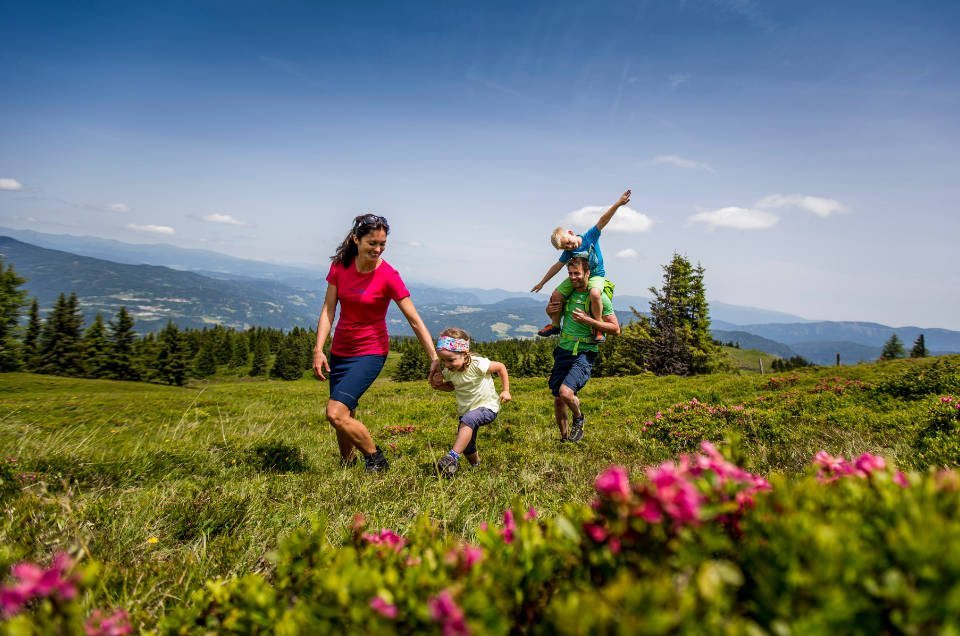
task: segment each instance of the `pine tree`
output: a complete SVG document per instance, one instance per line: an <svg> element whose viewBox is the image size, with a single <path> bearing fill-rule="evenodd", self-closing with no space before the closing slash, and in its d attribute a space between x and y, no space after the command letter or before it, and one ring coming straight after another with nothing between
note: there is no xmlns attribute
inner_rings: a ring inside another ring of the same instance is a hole
<svg viewBox="0 0 960 636"><path fill-rule="evenodd" d="M416 380L422 380L426 378L430 367L430 361L419 344L411 344L407 345L403 351L399 362L392 376L393 380L398 382Z"/></svg>
<svg viewBox="0 0 960 636"><path fill-rule="evenodd" d="M207 377L213 375L216 371L216 361L214 353L214 346L210 338L205 338L202 343L194 359L193 368L194 374L198 377Z"/></svg>
<svg viewBox="0 0 960 636"><path fill-rule="evenodd" d="M81 334L82 318L79 313L78 302L75 292L68 297L61 293L58 298L51 313L45 322L40 338L37 371L41 373L71 376L82 376L84 373Z"/></svg>
<svg viewBox="0 0 960 636"><path fill-rule="evenodd" d="M277 354L272 368L270 372L270 377L276 377L286 380L296 380L301 378L303 373L301 349L301 340L298 333L291 332L284 339Z"/></svg>
<svg viewBox="0 0 960 636"><path fill-rule="evenodd" d="M133 319L127 311L125 307L121 306L114 320L109 322L109 336L111 361L110 366L110 377L120 380L138 380L141 374L137 367L134 352L134 345L137 338L133 329L134 325Z"/></svg>
<svg viewBox="0 0 960 636"><path fill-rule="evenodd" d="M12 265L8 265L5 270L2 258L0 258L0 372L7 371L12 371L20 368L22 362L21 351L17 336L20 311L26 301L26 292L18 288L27 281L16 273Z"/></svg>
<svg viewBox="0 0 960 636"><path fill-rule="evenodd" d="M902 342L895 333L884 343L880 358L882 360L890 360L905 357L905 350Z"/></svg>
<svg viewBox="0 0 960 636"><path fill-rule="evenodd" d="M225 365L229 363L232 357L233 351L233 332L217 324L213 331L214 341L214 357L218 365Z"/></svg>
<svg viewBox="0 0 960 636"><path fill-rule="evenodd" d="M22 354L23 358L24 368L29 371L33 371L37 365L37 356L39 344L39 340L43 325L40 318L38 300L34 298L30 306L28 322L23 341Z"/></svg>
<svg viewBox="0 0 960 636"><path fill-rule="evenodd" d="M606 348L601 347L604 353L604 357L598 368L598 376L617 376L634 375L643 373L647 366L653 340L650 334L650 325L649 320L634 309L635 320L622 327L620 335L608 338L609 344Z"/></svg>
<svg viewBox="0 0 960 636"><path fill-rule="evenodd" d="M930 351L926 348L924 335L920 334L915 341L909 355L912 358L920 358L927 357Z"/></svg>
<svg viewBox="0 0 960 636"><path fill-rule="evenodd" d="M663 287L659 290L653 287L649 288L654 297L650 304L651 325L650 332L652 339L650 344L648 368L659 375L671 374L684 375L709 372L717 368L720 363L719 349L711 338L709 312L703 280L704 270L701 265L694 268L688 260L674 253L671 263L664 266Z"/></svg>
<svg viewBox="0 0 960 636"><path fill-rule="evenodd" d="M246 335L242 334L238 334L233 340L233 348L229 365L231 368L238 369L246 366L248 362L249 354Z"/></svg>
<svg viewBox="0 0 960 636"><path fill-rule="evenodd" d="M106 328L101 314L97 313L93 322L86 330L83 337L84 365L86 369L86 376L94 378L102 378L111 377L112 352L106 333Z"/></svg>
<svg viewBox="0 0 960 636"><path fill-rule="evenodd" d="M268 367L270 354L268 340L266 337L259 337L256 341L251 369L249 373L250 376L258 376L266 374Z"/></svg>
<svg viewBox="0 0 960 636"><path fill-rule="evenodd" d="M158 378L165 383L177 386L183 386L187 373L187 359L185 342L178 328L171 320L160 333L156 360L154 365Z"/></svg>

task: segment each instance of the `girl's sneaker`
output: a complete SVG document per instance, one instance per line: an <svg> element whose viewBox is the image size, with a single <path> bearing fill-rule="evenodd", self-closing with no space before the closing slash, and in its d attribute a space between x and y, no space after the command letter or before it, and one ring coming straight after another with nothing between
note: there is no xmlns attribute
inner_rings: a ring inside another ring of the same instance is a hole
<svg viewBox="0 0 960 636"><path fill-rule="evenodd" d="M449 454L446 454L437 461L437 469L440 475L447 478L453 477L458 468L458 460L457 460Z"/></svg>

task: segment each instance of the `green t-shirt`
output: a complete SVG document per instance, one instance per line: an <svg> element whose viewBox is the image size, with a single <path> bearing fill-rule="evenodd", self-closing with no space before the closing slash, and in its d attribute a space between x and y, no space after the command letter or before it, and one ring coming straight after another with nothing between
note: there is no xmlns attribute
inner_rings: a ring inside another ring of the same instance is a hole
<svg viewBox="0 0 960 636"><path fill-rule="evenodd" d="M590 307L589 290L572 292L566 302L562 322L562 332L560 336L558 346L571 351L598 351L598 346L595 341L592 327L575 321L572 317L572 313L578 308L590 316ZM601 294L603 316L614 314L612 303L606 294Z"/></svg>

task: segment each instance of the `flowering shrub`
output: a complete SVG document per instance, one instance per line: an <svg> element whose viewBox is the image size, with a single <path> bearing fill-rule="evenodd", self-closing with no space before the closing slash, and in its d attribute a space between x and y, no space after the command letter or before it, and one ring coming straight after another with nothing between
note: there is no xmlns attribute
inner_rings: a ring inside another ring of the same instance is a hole
<svg viewBox="0 0 960 636"><path fill-rule="evenodd" d="M787 376L774 376L767 379L766 384L767 389L776 390L792 386L798 383L800 378L796 375L791 375Z"/></svg>
<svg viewBox="0 0 960 636"><path fill-rule="evenodd" d="M642 426L642 431L678 450L694 450L702 439L723 438L728 431L734 429L749 430L752 412L742 405L714 405L700 401L696 398L692 398L688 401L675 404L664 411L657 411L654 417L645 421Z"/></svg>
<svg viewBox="0 0 960 636"><path fill-rule="evenodd" d="M638 471L634 481L626 467L612 466L595 477L595 500L591 506L569 506L562 516L549 518L518 505L505 511L501 522L482 526L469 543L444 534L430 519L422 518L404 532L372 528L358 515L339 546L330 542L322 519L285 537L275 555L272 573L209 581L154 627L157 634L360 633L506 634L511 633L944 633L960 621L960 562L952 555L960 539L960 475L952 471L905 475L894 470L884 458L866 453L853 460L818 452L808 476L792 481L775 474L769 480L740 468L710 443L702 443L699 452ZM0 620L0 633L129 634L126 612L81 614L78 598L88 576L59 556L49 568L16 566L12 582L2 588L15 612Z"/></svg>
<svg viewBox="0 0 960 636"><path fill-rule="evenodd" d="M383 429L387 435L396 436L408 434L412 433L416 430L416 426L412 425L390 425L392 426L387 426Z"/></svg>
<svg viewBox="0 0 960 636"><path fill-rule="evenodd" d="M960 466L960 397L952 395L945 395L932 400L922 426L919 431L915 443L917 450L918 464L925 467L938 466Z"/></svg>
<svg viewBox="0 0 960 636"><path fill-rule="evenodd" d="M838 377L826 378L819 381L810 392L813 393L819 393L830 392L839 395L843 395L849 390L862 390L869 389L870 385L860 380L855 379L848 380Z"/></svg>
<svg viewBox="0 0 960 636"><path fill-rule="evenodd" d="M122 609L108 614L96 608L85 621L76 600L79 592L95 575L95 565L84 569L77 568L67 553L58 553L53 556L51 565L45 568L31 562L21 562L11 567L11 575L14 581L0 587L0 617L7 620L0 622L0 634L21 634L48 633L53 634L84 633L90 636L121 636L131 633L132 629L126 612Z"/></svg>

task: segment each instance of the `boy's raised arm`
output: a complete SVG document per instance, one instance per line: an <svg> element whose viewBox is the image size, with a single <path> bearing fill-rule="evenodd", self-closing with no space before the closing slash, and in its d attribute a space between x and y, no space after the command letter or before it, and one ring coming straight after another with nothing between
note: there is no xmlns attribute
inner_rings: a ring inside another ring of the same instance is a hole
<svg viewBox="0 0 960 636"><path fill-rule="evenodd" d="M596 224L597 229L602 231L619 208L629 202L631 195L631 190L627 189L621 196L616 203L613 204L600 218Z"/></svg>
<svg viewBox="0 0 960 636"><path fill-rule="evenodd" d="M531 292L539 292L545 284L563 268L564 264L558 261L557 261L548 269L545 275L531 290Z"/></svg>

